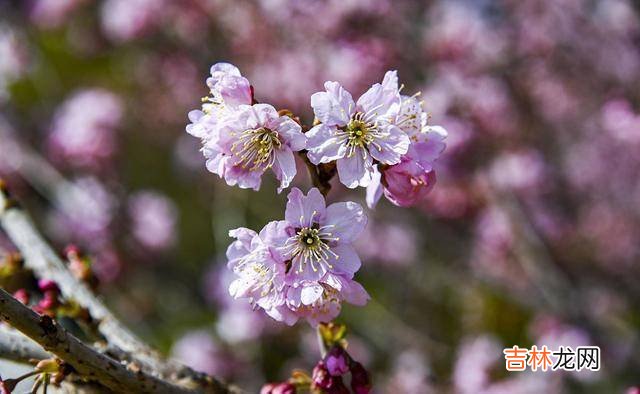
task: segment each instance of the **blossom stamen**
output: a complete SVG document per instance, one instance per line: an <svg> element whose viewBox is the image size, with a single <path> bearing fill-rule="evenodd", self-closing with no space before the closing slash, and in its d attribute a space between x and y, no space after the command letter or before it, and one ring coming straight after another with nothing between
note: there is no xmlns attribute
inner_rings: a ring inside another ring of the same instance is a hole
<svg viewBox="0 0 640 394"><path fill-rule="evenodd" d="M231 149L238 159L235 165L241 165L243 169L249 167L249 171L260 170L265 170L273 166L275 159L275 150L280 148L282 144L279 138L278 132L269 129L265 127L261 127L257 129L251 129L243 131L237 141L232 144Z"/></svg>
<svg viewBox="0 0 640 394"><path fill-rule="evenodd" d="M309 264L314 272L318 271L316 264L325 264L329 269L333 269L333 265L328 261L331 259L338 260L339 256L332 251L328 243L338 241L339 237L334 237L331 232L327 231L331 226L324 226L319 228L309 227L303 227L298 230L295 235L289 238L284 244L283 251L287 254L291 256L292 261L299 261L297 272L299 273L303 272L305 266ZM312 218L318 213L314 211L312 214Z"/></svg>

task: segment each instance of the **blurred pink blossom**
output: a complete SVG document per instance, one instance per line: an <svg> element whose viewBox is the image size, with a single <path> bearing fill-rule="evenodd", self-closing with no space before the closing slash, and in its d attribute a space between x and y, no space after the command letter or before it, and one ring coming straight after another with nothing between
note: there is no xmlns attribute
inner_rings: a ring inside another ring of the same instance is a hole
<svg viewBox="0 0 640 394"><path fill-rule="evenodd" d="M176 226L178 219L178 211L172 200L165 196L155 191L138 191L129 198L128 205L128 209L132 227L132 233L136 240L144 247L150 250L163 250L172 246L176 240Z"/></svg>
<svg viewBox="0 0 640 394"><path fill-rule="evenodd" d="M263 334L265 326L268 323L262 314L256 313L249 304L233 303L226 308L219 311L218 317L215 326L217 334L226 342L230 344L236 344L257 339Z"/></svg>
<svg viewBox="0 0 640 394"><path fill-rule="evenodd" d="M99 250L92 252L93 263L91 267L93 272L94 272L101 283L107 284L112 282L118 278L122 270L122 261L118 255L113 245L108 244L99 248Z"/></svg>
<svg viewBox="0 0 640 394"><path fill-rule="evenodd" d="M545 345L550 349L558 349L562 346L566 347L570 347L575 350L580 346L595 346L589 334L584 329L577 326L568 325L551 316L543 316L538 316L533 321L530 328L535 339L535 343L540 347ZM574 377L581 380L592 381L597 378L597 372L586 370L580 371L572 371L568 373Z"/></svg>
<svg viewBox="0 0 640 394"><path fill-rule="evenodd" d="M498 342L493 338L488 336L479 336L479 337L467 339L458 347L458 353L453 372L453 381L457 393L464 394L472 394L480 392L490 383L490 369L497 361L502 359L502 348Z"/></svg>
<svg viewBox="0 0 640 394"><path fill-rule="evenodd" d="M34 0L32 6L30 16L32 21L37 25L44 28L54 28L59 26L65 22L69 14L81 5L88 2L88 0Z"/></svg>
<svg viewBox="0 0 640 394"><path fill-rule="evenodd" d="M477 66L492 63L500 59L506 46L505 35L500 33L497 29L497 25L491 25L481 17L479 7L474 7L459 1L445 1L436 3L429 11L424 36L424 43L427 53L439 60L466 60L465 66Z"/></svg>
<svg viewBox="0 0 640 394"><path fill-rule="evenodd" d="M215 376L225 377L229 377L233 371L234 365L233 361L220 345L217 343L209 332L205 330L194 330L186 333L179 339L174 344L171 351L172 356L195 370Z"/></svg>
<svg viewBox="0 0 640 394"><path fill-rule="evenodd" d="M23 36L15 29L7 25L0 24L0 104L8 97L8 86L15 80L22 76L26 71L29 61L27 47Z"/></svg>
<svg viewBox="0 0 640 394"><path fill-rule="evenodd" d="M378 263L391 266L410 266L416 259L418 252L418 240L415 232L411 226L400 223L393 223L371 222L365 229L364 233L356 242L356 248L366 261L370 263Z"/></svg>
<svg viewBox="0 0 640 394"><path fill-rule="evenodd" d="M52 155L59 160L68 162L73 165L95 167L114 154L116 147L116 129L120 123L123 115L122 103L118 97L107 90L95 88L77 91L58 108L54 116L47 143Z"/></svg>
<svg viewBox="0 0 640 394"><path fill-rule="evenodd" d="M116 204L115 198L100 181L92 177L77 178L68 188L61 188L55 197L56 205L54 210L49 213L48 224L52 234L61 241L70 242L78 242L89 246L96 247L108 243L110 238L109 227L115 214Z"/></svg>
<svg viewBox="0 0 640 394"><path fill-rule="evenodd" d="M597 256L602 263L611 269L624 270L634 262L640 252L640 246L637 241L639 237L639 229L629 215L622 210L608 204L601 202L584 207L579 218L578 229L595 247Z"/></svg>
<svg viewBox="0 0 640 394"><path fill-rule="evenodd" d="M234 302L228 291L229 285L234 281L234 274L224 266L224 261L219 264L212 264L207 272L203 281L202 289L204 296L208 302L217 308L218 312L218 318L215 324L216 331L220 337L228 343L233 344L253 340L258 338L263 335L266 328L273 329L275 325L268 326L271 321L262 314L256 313L249 304Z"/></svg>
<svg viewBox="0 0 640 394"><path fill-rule="evenodd" d="M538 189L544 186L545 163L539 152L532 149L518 151L506 152L497 157L491 165L489 171L490 176L495 185L501 188L511 189L517 191L530 191L534 192Z"/></svg>
<svg viewBox="0 0 640 394"><path fill-rule="evenodd" d="M602 106L601 114L602 124L606 131L615 138L622 142L636 143L640 142L640 114L633 111L630 103L623 99L615 99L607 102Z"/></svg>
<svg viewBox="0 0 640 394"><path fill-rule="evenodd" d="M525 289L529 282L522 274L520 265L514 260L513 251L515 236L510 219L500 207L490 206L480 213L477 219L475 227L475 237L470 259L472 269L479 275L499 282L513 289Z"/></svg>
<svg viewBox="0 0 640 394"><path fill-rule="evenodd" d="M165 0L107 0L101 4L101 22L105 35L114 42L124 42L141 36L158 26L165 9Z"/></svg>
<svg viewBox="0 0 640 394"><path fill-rule="evenodd" d="M438 392L431 386L430 370L423 355L413 350L406 350L397 354L393 364L391 373L384 383L384 392L395 393L413 393L430 394Z"/></svg>

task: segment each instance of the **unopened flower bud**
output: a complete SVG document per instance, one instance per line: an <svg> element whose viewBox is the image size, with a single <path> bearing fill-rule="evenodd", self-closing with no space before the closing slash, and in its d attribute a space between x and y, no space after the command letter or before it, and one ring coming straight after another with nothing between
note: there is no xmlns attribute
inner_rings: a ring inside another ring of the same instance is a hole
<svg viewBox="0 0 640 394"><path fill-rule="evenodd" d="M23 289L18 289L13 295L17 300L26 305L29 303L30 298L28 293L25 289L21 288Z"/></svg>
<svg viewBox="0 0 640 394"><path fill-rule="evenodd" d="M312 378L312 383L315 388L326 389L330 387L332 383L332 378L325 366L324 362L320 361L313 369Z"/></svg>
<svg viewBox="0 0 640 394"><path fill-rule="evenodd" d="M41 300L40 301L37 306L42 310L44 311L53 309L57 304L57 299L52 297L46 297Z"/></svg>
<svg viewBox="0 0 640 394"><path fill-rule="evenodd" d="M271 383L266 385L261 389L260 394L296 394L296 389L293 384L286 382L281 383Z"/></svg>
<svg viewBox="0 0 640 394"><path fill-rule="evenodd" d="M369 375L361 363L357 362L353 362L350 369L351 373L351 388L355 394L366 394L370 393L371 389L371 383L369 377Z"/></svg>
<svg viewBox="0 0 640 394"><path fill-rule="evenodd" d="M330 375L335 376L340 376L348 372L349 368L348 366L349 362L348 356L344 349L340 346L334 346L329 352L326 356L324 362L328 371Z"/></svg>
<svg viewBox="0 0 640 394"><path fill-rule="evenodd" d="M80 252L79 253L79 249L76 245L70 244L68 245L67 245L64 251L65 257L66 255L68 259L70 258L79 256Z"/></svg>
<svg viewBox="0 0 640 394"><path fill-rule="evenodd" d="M40 279L38 282L38 286L40 290L44 293L49 292L59 292L59 289L57 285L53 280L45 279Z"/></svg>

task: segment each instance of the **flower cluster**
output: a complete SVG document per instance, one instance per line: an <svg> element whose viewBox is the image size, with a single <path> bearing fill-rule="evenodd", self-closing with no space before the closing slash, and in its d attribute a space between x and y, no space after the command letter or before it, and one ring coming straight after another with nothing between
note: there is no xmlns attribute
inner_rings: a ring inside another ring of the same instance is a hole
<svg viewBox="0 0 640 394"><path fill-rule="evenodd" d="M352 243L364 229L367 219L361 206L352 202L340 202L326 206L324 198L315 187L305 196L299 189L295 188L289 193L284 220L270 222L258 233L246 228L231 230L230 235L237 239L227 249L228 267L238 277L229 285L232 297L249 299L254 306L262 309L273 318L291 325L301 318L305 318L312 325L330 321L340 313L342 300L355 305L364 305L369 297L363 287L352 278L362 264L353 247Z"/></svg>
<svg viewBox="0 0 640 394"><path fill-rule="evenodd" d="M242 188L259 189L263 173L271 168L280 182L280 189L288 187L296 172L295 161L293 152L303 150L306 145L306 138L301 129L300 125L289 117L280 115L272 105L254 103L253 90L247 79L241 76L240 71L233 65L226 63L217 63L211 67L211 77L206 80L211 94L203 99L202 110L191 111L188 116L192 122L187 128L187 132L201 139L203 144L202 150L207 160L207 169L225 179L228 185L237 185Z"/></svg>
<svg viewBox="0 0 640 394"><path fill-rule="evenodd" d="M381 83L375 84L354 102L352 95L336 82L325 82L325 91L312 94L311 103L318 123L306 134L309 138L307 146L309 160L315 164L335 162L340 181L349 188L360 186L367 188L367 203L372 209L383 194L394 204L400 206L411 206L420 201L431 189L435 181L434 163L445 147L446 130L440 126L432 126L428 124L429 115L423 110L422 102L418 100L419 94L408 96L402 94L396 71L387 71Z"/></svg>
<svg viewBox="0 0 640 394"><path fill-rule="evenodd" d="M256 101L253 87L234 65L218 62L212 66L207 82L210 94L202 99L202 109L189 112L190 123L185 131L201 140L207 169L223 178L228 185L258 190L264 173L270 168L280 182L278 191L288 187L296 174L295 152L305 155L307 163L317 169L315 184L327 185L334 173L347 188L366 187L368 207L373 207L383 194L394 204L400 206L413 206L431 190L435 181L434 162L443 150L446 131L442 127L430 125L417 95L402 95L396 71L387 71L381 83L376 83L356 100L337 82L325 82L325 91L313 93L310 100L314 115L313 127L304 132L300 120L287 110L277 111L273 106ZM231 231L230 235L236 239L227 250L228 267L237 277L230 285L229 291L234 298L245 298L273 318L291 325L302 317L313 325L330 321L338 315L343 301L358 305L364 305L370 296L353 278L362 263L351 244L365 229L366 217L361 206L353 202L339 202L327 207L321 191L314 187L306 196L295 187L289 194L284 220L270 222L258 233L245 227Z"/></svg>
<svg viewBox="0 0 640 394"><path fill-rule="evenodd" d="M367 203L372 208L383 194L396 206L411 206L420 201L431 189L435 181L434 163L445 147L444 140L447 134L443 127L428 125L428 116L417 96L402 95L396 71L387 71L382 82L373 85L355 101L350 93L337 82L325 82L325 91L313 93L310 99L315 118L314 126L304 134L300 125L290 117L279 113L273 106L256 102L252 86L236 67L227 63L217 63L211 67L211 77L206 80L211 94L204 98L202 109L189 112L191 122L186 129L188 133L201 139L208 170L224 178L227 184L259 190L262 175L271 167L280 183L280 190L289 186L297 172L293 152L305 151L310 162L315 165L335 163L340 182L349 188L367 187Z"/></svg>

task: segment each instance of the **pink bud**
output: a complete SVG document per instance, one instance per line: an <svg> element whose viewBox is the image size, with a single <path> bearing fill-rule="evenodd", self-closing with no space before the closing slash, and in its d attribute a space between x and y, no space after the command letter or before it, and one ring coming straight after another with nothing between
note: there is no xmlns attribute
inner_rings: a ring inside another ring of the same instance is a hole
<svg viewBox="0 0 640 394"><path fill-rule="evenodd" d="M329 352L326 356L324 361L326 366L326 368L330 375L335 376L340 376L346 373L349 369L348 365L349 363L348 356L343 348L339 346L334 346Z"/></svg>
<svg viewBox="0 0 640 394"><path fill-rule="evenodd" d="M270 383L262 387L260 394L296 394L296 389L293 384L286 382L281 383Z"/></svg>
<svg viewBox="0 0 640 394"><path fill-rule="evenodd" d="M394 165L388 168L384 172L384 194L395 205L406 207L414 205L424 198L432 189L436 181L435 171L425 171L416 161L410 160L403 160L400 164Z"/></svg>
<svg viewBox="0 0 640 394"><path fill-rule="evenodd" d="M331 387L332 382L332 378L325 366L323 361L321 361L313 368L312 379L314 387L322 389L326 389Z"/></svg>
<svg viewBox="0 0 640 394"><path fill-rule="evenodd" d="M59 289L57 285L54 281L47 279L40 279L38 282L38 286L40 290L44 293L51 291L54 292L59 292Z"/></svg>
<svg viewBox="0 0 640 394"><path fill-rule="evenodd" d="M25 305L29 303L29 297L30 299L28 292L24 289L18 289L14 294L13 296L19 301Z"/></svg>
<svg viewBox="0 0 640 394"><path fill-rule="evenodd" d="M50 310L56 306L57 304L57 299L54 297L50 296L46 296L42 299L41 299L37 306L40 310L47 311L45 310ZM48 293L46 294L50 294L52 293Z"/></svg>
<svg viewBox="0 0 640 394"><path fill-rule="evenodd" d="M69 259L69 256L75 256L79 255L80 252L78 247L76 245L70 244L65 247L64 253Z"/></svg>

